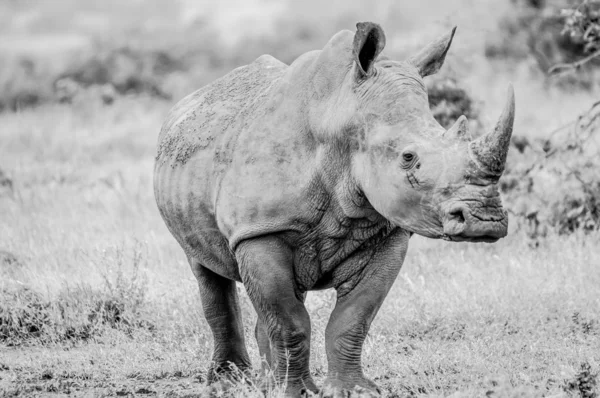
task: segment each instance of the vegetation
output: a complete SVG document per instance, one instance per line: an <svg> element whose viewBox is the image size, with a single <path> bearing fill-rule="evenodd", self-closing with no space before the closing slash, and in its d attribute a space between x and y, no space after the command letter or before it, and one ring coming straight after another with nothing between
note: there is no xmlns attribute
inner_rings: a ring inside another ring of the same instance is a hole
<svg viewBox="0 0 600 398"><path fill-rule="evenodd" d="M526 137L518 137L514 140L515 148L523 155L518 162L513 162L513 166L504 180L503 189L514 213L519 216L519 221L528 235L534 238L545 235L551 230L560 234L568 234L577 231L592 231L600 229L600 187L597 178L599 148L596 138L600 129L600 102L595 102L587 109L582 109L577 116L565 124L532 141ZM600 1L584 1L579 4L564 2L555 5L551 12L541 12L551 6L542 4L530 5L536 11L528 17L540 18L545 21L552 19L555 27L553 36L560 39L550 42L562 49L563 60L546 69L551 76L570 76L575 79L586 79L598 72L590 67L600 65L595 63L600 43L599 30ZM558 9L568 5L572 7Z"/></svg>
<svg viewBox="0 0 600 398"><path fill-rule="evenodd" d="M600 56L600 2L593 2L585 0L578 7L563 9L561 15L564 19L564 28L561 33L583 44L582 52L586 55L585 58L579 60L569 65L563 65L562 68L569 67L576 69ZM560 69L561 65L556 65L551 68L550 72L555 71Z"/></svg>
<svg viewBox="0 0 600 398"><path fill-rule="evenodd" d="M51 299L47 299L41 294L25 286L5 286L0 292L3 298L0 308L0 341L8 346L18 346L35 342L41 344L59 343L82 340L87 341L103 334L107 328L116 329L128 334L141 330L153 331L154 327L142 309L145 300L146 286L140 279L141 253L136 253L127 266L132 268L133 275L124 276L124 260L120 255L116 264L116 275L112 278L104 277L104 289L99 289L86 284L71 286L65 286Z"/></svg>
<svg viewBox="0 0 600 398"><path fill-rule="evenodd" d="M287 62L306 50L322 47L328 37L341 28L353 29L357 20L379 20L387 31L388 56L403 59L420 45L456 24L460 26L442 75L427 79L432 109L441 123L449 126L460 114L467 114L474 136L491 127L503 103L507 82L513 82L518 97L514 142L503 183L504 198L511 212L511 235L493 245L455 244L413 237L406 264L378 316L363 349L367 375L375 379L389 397L597 397L600 370L600 186L598 182L598 93L585 73L595 73L593 61L553 77L541 72L536 55L528 50L529 23L509 24L509 15L529 16L544 10L560 17L557 37L567 37L576 30L584 41L595 37L593 3L556 4L550 1L516 5L508 1L487 0L469 3L469 12L456 0L410 3L339 2L334 12L325 12L318 2L251 2L247 12L258 8L258 14L243 15L242 3L236 10L210 7L210 18L192 1L149 0L141 4L116 1L0 2L0 396L65 395L75 396L218 396L220 389L230 388L224 396L262 396L263 380L258 377L258 350L252 337L255 315L242 287L240 287L246 334L256 372L248 384L208 387L202 384L213 343L200 309L197 287L182 252L163 224L152 197L152 169L158 131L169 109L178 98L234 68L268 52ZM335 294L331 291L309 293L307 303L313 325L312 372L319 383L326 373L323 333ZM572 63L591 55L597 46L555 62ZM588 84L565 83L569 75ZM559 36L567 20L567 35ZM277 386L267 396L279 396Z"/></svg>

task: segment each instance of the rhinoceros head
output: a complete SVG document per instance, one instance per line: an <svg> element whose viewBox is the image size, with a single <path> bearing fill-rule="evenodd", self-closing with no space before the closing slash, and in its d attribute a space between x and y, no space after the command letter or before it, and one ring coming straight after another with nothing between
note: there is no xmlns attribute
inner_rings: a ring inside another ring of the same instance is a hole
<svg viewBox="0 0 600 398"><path fill-rule="evenodd" d="M494 130L476 140L471 140L466 118L462 115L449 130L445 130L435 120L430 110L423 78L437 72L442 65L454 35L455 29L427 46L408 60L400 62L386 59L379 56L385 45L385 34L379 25L372 23L358 23L351 50L348 44L335 51L336 37L325 48L321 57L335 59L345 70L344 76L339 78L333 91L327 95L316 92L313 98L327 98L312 110L311 117L318 125L316 129L325 135L335 132L347 143L351 153L352 177L373 208L394 224L412 232L429 237L458 241L495 241L507 234L508 219L499 195L497 183L504 169L514 118L514 95L510 87L506 107Z"/></svg>

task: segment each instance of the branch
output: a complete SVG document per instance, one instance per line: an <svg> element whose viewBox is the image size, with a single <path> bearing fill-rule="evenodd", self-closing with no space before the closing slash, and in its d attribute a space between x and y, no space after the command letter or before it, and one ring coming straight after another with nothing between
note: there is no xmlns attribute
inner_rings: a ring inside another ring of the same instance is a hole
<svg viewBox="0 0 600 398"><path fill-rule="evenodd" d="M585 64L589 62L595 58L600 56L600 50L597 51L586 57L578 61L571 63L563 63L557 64L553 66L546 72L550 75L552 75L564 72L568 70L578 69Z"/></svg>
<svg viewBox="0 0 600 398"><path fill-rule="evenodd" d="M556 134L570 127L572 128L586 130L595 122L600 119L600 101L593 103L589 109L583 113L577 116L577 118L555 129L548 134L548 139L550 139ZM545 152L541 146L530 144L531 148L535 150L546 159L550 158L557 153L561 153L565 151L564 149L558 147L554 147L547 152ZM535 162L532 166L524 171L522 175L527 175L538 165ZM589 118L583 125L581 121L587 117ZM590 138L589 135L584 141Z"/></svg>

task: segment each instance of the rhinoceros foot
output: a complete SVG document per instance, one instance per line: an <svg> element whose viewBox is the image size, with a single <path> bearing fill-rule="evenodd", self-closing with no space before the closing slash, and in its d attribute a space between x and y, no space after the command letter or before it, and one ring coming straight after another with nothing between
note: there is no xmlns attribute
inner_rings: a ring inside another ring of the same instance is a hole
<svg viewBox="0 0 600 398"><path fill-rule="evenodd" d="M223 388L226 390L232 386L239 383L251 383L251 373L249 367L239 367L234 363L229 362L223 365L216 365L214 362L208 370L206 378L207 384L219 388Z"/></svg>
<svg viewBox="0 0 600 398"><path fill-rule="evenodd" d="M312 397L316 397L319 390L313 380L309 378L298 383L288 384L285 393L285 398L297 398Z"/></svg>
<svg viewBox="0 0 600 398"><path fill-rule="evenodd" d="M312 378L308 377L301 380L293 381L286 380L284 383L285 388L284 397L287 398L313 398L319 396L319 390ZM258 387L265 397L273 395L273 390L275 386L282 386L273 378L273 374L268 371L262 370L262 379L259 383Z"/></svg>
<svg viewBox="0 0 600 398"><path fill-rule="evenodd" d="M350 382L340 380L330 379L326 380L320 394L320 397L327 398L377 398L381 397L380 391L376 384L368 379L364 378L361 380L354 380Z"/></svg>

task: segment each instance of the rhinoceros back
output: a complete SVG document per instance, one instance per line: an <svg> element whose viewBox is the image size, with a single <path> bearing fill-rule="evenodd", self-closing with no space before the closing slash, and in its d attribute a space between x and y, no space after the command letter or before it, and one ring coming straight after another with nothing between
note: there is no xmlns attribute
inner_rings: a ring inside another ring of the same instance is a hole
<svg viewBox="0 0 600 398"><path fill-rule="evenodd" d="M223 177L229 169L239 135L244 130L246 121L264 102L272 87L283 74L288 66L269 56L261 56L255 62L237 69L183 99L171 110L160 132L155 166L154 185L156 200L162 216L169 229L182 246L188 256L199 256L198 248L209 246L222 246L223 258L208 261L228 260L230 255L226 240L220 235L215 219L215 204Z"/></svg>
<svg viewBox="0 0 600 398"><path fill-rule="evenodd" d="M273 84L284 72L288 66L270 56L264 55L251 64L240 67L210 84L200 89L183 99L172 109L163 125L159 137L157 159L158 164L169 163L173 166L181 165L187 163L192 156L203 150L212 150L224 141L229 143L236 138L226 134L230 129L239 131L239 122L243 123L244 117L256 107L261 105L262 101L268 94Z"/></svg>

